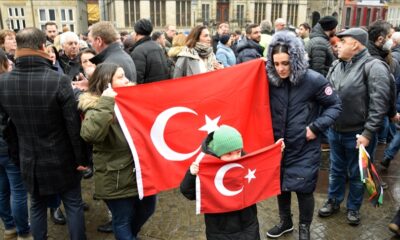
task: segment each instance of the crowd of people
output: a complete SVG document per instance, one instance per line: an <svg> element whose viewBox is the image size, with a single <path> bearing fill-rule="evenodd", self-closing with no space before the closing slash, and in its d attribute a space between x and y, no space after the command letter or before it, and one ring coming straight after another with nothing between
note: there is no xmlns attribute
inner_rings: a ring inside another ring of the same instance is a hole
<svg viewBox="0 0 400 240"><path fill-rule="evenodd" d="M375 163L386 169L400 148L400 102L397 98L400 87L400 34L386 21L378 20L366 28L353 28L337 31L338 20L334 17L325 15L314 27L302 22L296 29L288 28L284 19L276 19L273 26L269 20L247 25L244 32L240 30L232 31L227 23L219 23L215 36L211 35L207 26L200 25L193 27L188 35L178 32L175 26L167 25L163 31L154 31L152 23L147 19L138 19L132 32L118 32L111 22L102 21L91 25L87 32L79 35L64 28L61 34L54 22L46 22L44 31L34 28L26 28L19 31L0 30L0 151L0 216L5 228L3 240L47 239L47 212L55 224L67 224L71 240L86 240L84 212L88 207L81 197L81 179L94 175L95 199L104 201L108 209L109 221L97 229L103 232L113 232L116 239L136 239L141 228L156 210L157 195L138 198L133 157L114 112L115 88L148 83L215 71L255 59L264 59L268 78L270 103L274 140L284 142L281 166L281 194L277 196L280 222L265 232L268 238L278 238L294 229L291 208L291 194L296 192L299 209L299 240L310 239L310 231L315 205L314 198L321 158L321 144L329 145L330 161L328 199L318 210L318 215L323 218L337 214L344 199L347 181L349 188L346 204L346 220L351 225L358 225L361 221L360 209L363 201L364 189L358 165L358 146L365 146L373 161L378 142L387 144L383 160ZM206 233L207 239L260 239L256 204L237 211L205 216ZM233 162L244 154L241 134L231 126L222 126L204 139L203 152ZM195 177L200 170L197 163L193 163L182 182L180 191L189 199L195 199ZM387 227L400 236L400 209ZM31 201L28 215L28 193ZM60 207L62 202L66 217Z"/></svg>

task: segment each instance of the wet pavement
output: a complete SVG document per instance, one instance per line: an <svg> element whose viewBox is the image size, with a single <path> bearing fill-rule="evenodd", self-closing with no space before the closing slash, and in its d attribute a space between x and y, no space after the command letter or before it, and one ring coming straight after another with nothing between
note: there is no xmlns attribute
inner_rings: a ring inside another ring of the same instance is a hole
<svg viewBox="0 0 400 240"><path fill-rule="evenodd" d="M317 213L318 209L322 206L327 197L328 175L327 163L323 162L315 195L315 205L314 218L311 228L311 239L346 240L376 240L399 239L388 230L387 226L399 206L400 200L400 156L398 155L391 165L388 171L381 171L381 177L388 183L389 187L384 193L384 205L379 208L374 208L365 197L361 211L361 224L355 227L347 224L346 219L346 210L343 203L340 212L329 218L318 218ZM203 215L195 215L195 202L186 200L177 189L159 194L156 212L144 226L139 235L139 240L186 240L190 239L197 240L205 240ZM92 199L93 189L93 179L83 181L83 198L90 206L90 210L85 213L87 234L88 240L109 240L114 239L112 234L97 233L97 226L107 221L107 211L105 205L102 201L96 201ZM279 222L276 197L258 203L258 217L260 225L261 239L266 239L265 232ZM66 226L55 225L49 219L49 240L69 240ZM298 239L298 209L296 197L293 193L292 204L293 219L295 226L295 231L278 238L285 240ZM383 155L384 145L378 145L376 157L378 162ZM0 240L3 235L3 225L0 225Z"/></svg>

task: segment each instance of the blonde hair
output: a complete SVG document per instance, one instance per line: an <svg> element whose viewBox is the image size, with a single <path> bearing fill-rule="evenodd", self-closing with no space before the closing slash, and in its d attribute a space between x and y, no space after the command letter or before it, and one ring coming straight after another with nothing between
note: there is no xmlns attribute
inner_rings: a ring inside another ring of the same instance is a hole
<svg viewBox="0 0 400 240"><path fill-rule="evenodd" d="M181 46L185 46L186 40L186 36L182 33L181 33L177 34L177 35L173 37L172 44L173 47Z"/></svg>

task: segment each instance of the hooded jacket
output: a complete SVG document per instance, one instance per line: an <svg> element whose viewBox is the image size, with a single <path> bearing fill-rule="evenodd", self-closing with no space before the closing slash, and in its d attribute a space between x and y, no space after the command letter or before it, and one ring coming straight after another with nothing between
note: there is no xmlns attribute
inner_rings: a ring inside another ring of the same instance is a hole
<svg viewBox="0 0 400 240"><path fill-rule="evenodd" d="M232 66L236 64L236 58L234 53L232 49L225 45L221 43L218 43L217 48L216 57L218 61L219 61L226 67Z"/></svg>
<svg viewBox="0 0 400 240"><path fill-rule="evenodd" d="M340 100L325 77L318 73L308 68L308 63L305 57L305 51L302 42L294 34L287 31L280 31L274 35L269 46L267 66L269 85L271 114L275 141L284 137L285 148L281 165L282 191L293 191L306 193L310 193L314 191L316 186L321 157L320 148L320 133L326 130L335 120L338 117L341 110ZM274 66L273 56L271 55L273 48L278 45L284 45L288 46L290 69L290 76L286 79L281 79ZM306 129L308 126L317 137L316 139L308 141L306 138Z"/></svg>
<svg viewBox="0 0 400 240"><path fill-rule="evenodd" d="M95 190L94 198L98 199L117 199L131 197L137 195L137 188L134 161L128 144L124 136L120 126L114 114L114 98L93 95L90 93L85 93L80 96L78 107L84 114L84 118L81 129L81 137L86 141L93 144L93 162L94 168Z"/></svg>
<svg viewBox="0 0 400 240"><path fill-rule="evenodd" d="M329 37L327 36L319 23L317 23L314 27L310 35L310 39L306 45L306 50L308 54L309 60L309 68L320 73L324 76L326 76L332 63L335 59L329 40Z"/></svg>
<svg viewBox="0 0 400 240"><path fill-rule="evenodd" d="M254 41L246 37L241 41L240 41L237 47L236 51L238 52L237 61L238 64L241 63L255 59L262 57L264 49L261 45Z"/></svg>
<svg viewBox="0 0 400 240"><path fill-rule="evenodd" d="M206 235L208 240L229 240L233 239L238 240L260 240L259 229L259 225L257 217L257 208L256 203L250 206L240 210L225 213L205 214ZM188 200L196 200L196 176L191 174L189 169L180 185L180 191ZM202 143L202 151L207 154L217 157L215 153L208 147L209 143L213 140L213 133L212 131Z"/></svg>

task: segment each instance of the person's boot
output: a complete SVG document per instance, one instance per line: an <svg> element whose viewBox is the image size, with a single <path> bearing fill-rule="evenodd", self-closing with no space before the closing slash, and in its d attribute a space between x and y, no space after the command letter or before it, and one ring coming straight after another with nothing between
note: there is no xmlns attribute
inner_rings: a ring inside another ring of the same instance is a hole
<svg viewBox="0 0 400 240"><path fill-rule="evenodd" d="M17 238L17 233L16 228L14 228L12 229L4 230L4 232L3 239L6 240L16 240Z"/></svg>
<svg viewBox="0 0 400 240"><path fill-rule="evenodd" d="M64 215L61 209L59 208L50 208L50 212L51 214L50 216L53 223L59 225L64 225L66 224L66 220Z"/></svg>
<svg viewBox="0 0 400 240"><path fill-rule="evenodd" d="M108 233L112 233L113 231L112 225L112 221L110 221L102 225L99 225L97 229L98 232Z"/></svg>
<svg viewBox="0 0 400 240"><path fill-rule="evenodd" d="M396 214L394 218L392 220L388 226L389 230L396 234L400 236L400 209L399 209Z"/></svg>
<svg viewBox="0 0 400 240"><path fill-rule="evenodd" d="M390 159L386 157L380 162L380 164L381 166L385 168L383 169L388 169L390 165L391 159Z"/></svg>
<svg viewBox="0 0 400 240"><path fill-rule="evenodd" d="M322 208L319 209L318 214L321 217L328 217L335 213L339 212L340 208L340 206L337 202L336 199L328 199L324 204Z"/></svg>
<svg viewBox="0 0 400 240"><path fill-rule="evenodd" d="M349 225L356 226L360 224L361 219L360 214L358 210L348 210L347 217L347 221Z"/></svg>
<svg viewBox="0 0 400 240"><path fill-rule="evenodd" d="M293 230L293 223L291 217L287 217L285 218L281 218L281 220L279 224L274 226L274 227L267 231L266 235L270 238L277 238L281 236L286 233L294 231Z"/></svg>
<svg viewBox="0 0 400 240"><path fill-rule="evenodd" d="M308 224L299 224L299 240L310 240L310 225Z"/></svg>

